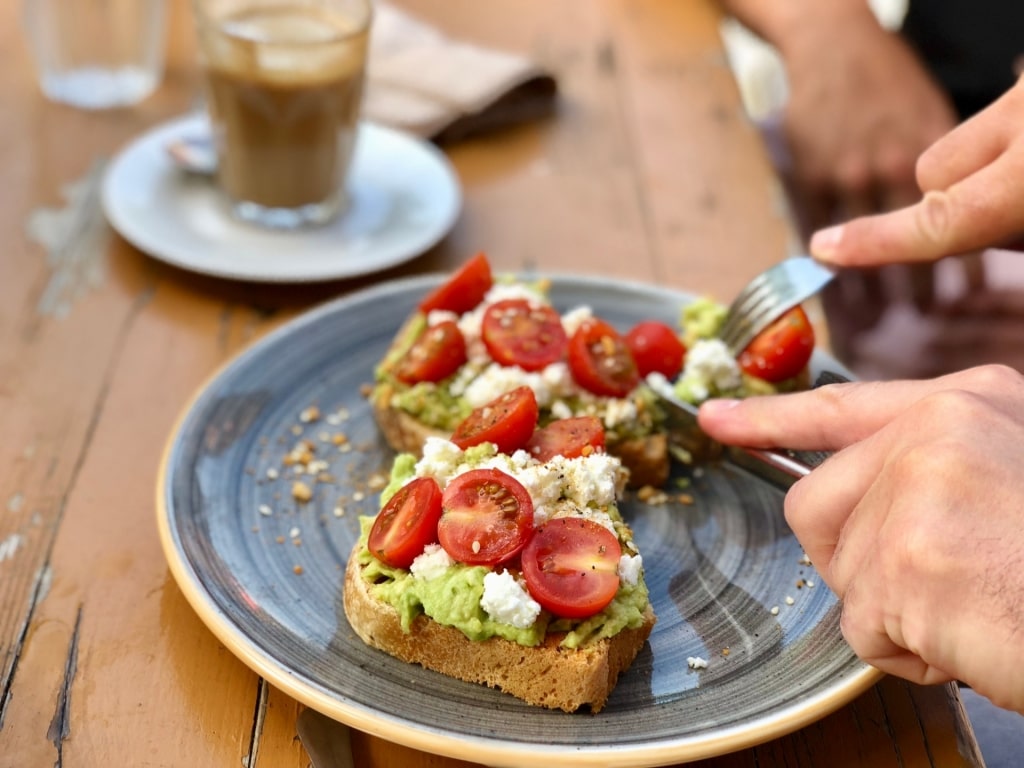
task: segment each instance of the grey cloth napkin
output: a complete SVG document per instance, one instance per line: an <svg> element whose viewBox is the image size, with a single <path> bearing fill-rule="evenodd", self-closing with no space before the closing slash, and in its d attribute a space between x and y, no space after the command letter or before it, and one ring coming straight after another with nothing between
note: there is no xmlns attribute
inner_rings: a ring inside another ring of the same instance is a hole
<svg viewBox="0 0 1024 768"><path fill-rule="evenodd" d="M549 115L554 109L557 93L555 77L527 57L448 38L432 26L387 3L377 2L375 6L362 114L364 118L405 130L441 143L458 140L485 131Z"/></svg>

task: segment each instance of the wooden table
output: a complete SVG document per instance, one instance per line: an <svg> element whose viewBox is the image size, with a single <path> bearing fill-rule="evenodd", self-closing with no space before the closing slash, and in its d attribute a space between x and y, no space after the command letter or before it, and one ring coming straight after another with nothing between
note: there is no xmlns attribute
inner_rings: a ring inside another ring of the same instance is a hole
<svg viewBox="0 0 1024 768"><path fill-rule="evenodd" d="M451 268L476 250L486 248L497 270L530 266L645 281L728 297L756 272L785 253L790 235L780 193L757 135L745 120L717 34L717 10L706 0L581 0L402 3L456 37L528 52L556 72L563 92L558 117L447 148L464 186L465 210L447 241L401 268L365 279L311 286L273 286L233 283L176 270L139 252L108 230L93 199L62 240L44 247L32 233L47 216L67 206L68 183L99 176L103 162L136 133L189 109L198 95L192 32L184 0L172 0L169 70L160 92L135 109L89 114L49 103L39 94L19 31L16 2L0 4L0 164L3 182L0 188L0 501L0 764L15 766L305 766L308 761L294 729L300 704L270 687L218 643L182 597L164 562L154 523L154 487L161 451L181 407L214 369L249 343L317 302L396 276ZM702 762L706 766L975 766L983 764L955 689L884 681L838 712L794 734L747 751ZM468 766L356 733L353 746L359 766Z"/></svg>

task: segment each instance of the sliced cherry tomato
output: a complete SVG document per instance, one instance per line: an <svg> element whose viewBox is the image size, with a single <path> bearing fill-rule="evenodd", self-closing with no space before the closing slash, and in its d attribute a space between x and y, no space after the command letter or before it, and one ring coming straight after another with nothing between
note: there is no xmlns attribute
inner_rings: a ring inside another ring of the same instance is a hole
<svg viewBox="0 0 1024 768"><path fill-rule="evenodd" d="M504 366L517 366L528 371L538 371L563 358L568 342L559 314L553 307L545 305L532 305L528 300L518 298L498 301L487 308L482 319L481 337L492 359Z"/></svg>
<svg viewBox="0 0 1024 768"><path fill-rule="evenodd" d="M528 386L520 386L501 395L485 405L475 409L454 430L451 441L463 449L485 442L495 443L500 453L510 454L525 445L535 430L539 414L539 410L535 394Z"/></svg>
<svg viewBox="0 0 1024 768"><path fill-rule="evenodd" d="M739 356L738 361L741 368L750 375L771 382L779 382L797 375L805 368L814 350L815 338L813 328L802 308L797 306L787 312L758 335Z"/></svg>
<svg viewBox="0 0 1024 768"><path fill-rule="evenodd" d="M535 431L526 445L526 450L539 461L546 462L556 456L562 456L570 459L588 455L605 449L605 432L600 420L592 416L581 416L557 420Z"/></svg>
<svg viewBox="0 0 1024 768"><path fill-rule="evenodd" d="M467 347L463 336L455 321L447 320L426 328L395 366L394 375L401 381L411 384L423 381L436 382L448 377L467 361Z"/></svg>
<svg viewBox="0 0 1024 768"><path fill-rule="evenodd" d="M478 253L462 265L460 269L424 299L419 306L420 312L427 313L433 310L446 310L461 314L471 310L479 304L493 284L493 280L490 266L485 253Z"/></svg>
<svg viewBox="0 0 1024 768"><path fill-rule="evenodd" d="M533 503L527 490L514 477L494 468L473 469L450 480L443 493L442 504L443 511L438 526L438 539L445 550L454 560L471 565L493 565L507 561L518 553L526 544L533 532Z"/></svg>
<svg viewBox="0 0 1024 768"><path fill-rule="evenodd" d="M686 348L676 332L670 326L658 321L651 320L638 323L625 335L625 340L637 365L640 375L645 377L652 372L658 372L670 379L676 378L682 370L685 358Z"/></svg>
<svg viewBox="0 0 1024 768"><path fill-rule="evenodd" d="M533 536L522 552L522 568L529 592L541 606L557 616L569 618L584 618L600 612L612 601L619 587L618 567L621 556L621 547L616 536L604 526L589 519L578 517L553 518L536 530Z"/></svg>
<svg viewBox="0 0 1024 768"><path fill-rule="evenodd" d="M637 366L623 337L608 323L597 318L590 318L582 323L570 339L568 351L568 363L573 376L578 384L594 394L613 397L625 397L639 384L640 376Z"/></svg>
<svg viewBox="0 0 1024 768"><path fill-rule="evenodd" d="M427 545L438 541L438 525L442 512L442 494L437 482L431 477L420 477L412 480L397 491L388 501L375 519L368 538L368 547L371 553L384 563L393 567L408 569L414 559L421 553Z"/></svg>

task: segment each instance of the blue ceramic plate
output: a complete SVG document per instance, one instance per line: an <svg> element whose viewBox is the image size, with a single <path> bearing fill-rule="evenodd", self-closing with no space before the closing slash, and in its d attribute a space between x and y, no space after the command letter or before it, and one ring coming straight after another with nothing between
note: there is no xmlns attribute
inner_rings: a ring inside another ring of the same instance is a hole
<svg viewBox="0 0 1024 768"><path fill-rule="evenodd" d="M728 463L706 467L691 477L692 504L647 505L631 497L622 505L639 544L658 621L647 644L599 714L548 712L486 687L456 681L394 659L361 643L346 621L341 600L344 565L358 532L358 515L376 513L380 477L386 475L393 454L382 441L363 395L375 368L403 319L439 278L433 277L383 284L310 311L255 344L220 371L189 404L166 448L157 494L160 532L170 568L188 600L217 637L259 674L300 701L340 721L411 747L494 766L656 766L709 757L766 741L823 717L868 688L880 675L857 660L840 636L838 600L817 578L782 516L783 491ZM689 295L620 281L553 276L552 299L561 310L585 304L623 330L645 317L674 323ZM304 439L323 462L321 477L302 477L313 496L306 504L294 501L286 455ZM690 669L688 656L706 659L707 669ZM818 355L815 366L834 362Z"/></svg>

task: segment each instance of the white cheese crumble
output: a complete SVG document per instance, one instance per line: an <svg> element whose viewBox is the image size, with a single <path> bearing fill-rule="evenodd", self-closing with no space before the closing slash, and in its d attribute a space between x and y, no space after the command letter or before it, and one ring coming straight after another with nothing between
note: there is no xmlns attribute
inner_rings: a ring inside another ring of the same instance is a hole
<svg viewBox="0 0 1024 768"><path fill-rule="evenodd" d="M550 505L563 498L580 508L613 504L625 481L626 475L619 459L602 451L571 459L557 456L542 464L524 450L519 450L510 456L498 454L482 460L471 466L465 461L465 453L449 440L437 437L429 437L424 445L421 458L415 466L415 476L432 476L443 489L451 478L471 468L497 468L514 477L529 492L535 508Z"/></svg>
<svg viewBox="0 0 1024 768"><path fill-rule="evenodd" d="M685 367L679 384L692 394L693 398L698 402L707 399L713 393L739 388L742 384L742 376L738 365L723 341L719 339L698 340L687 352L685 360Z"/></svg>
<svg viewBox="0 0 1024 768"><path fill-rule="evenodd" d="M511 625L521 629L528 628L535 622L542 608L529 594L524 587L508 571L496 572L492 571L485 575L483 583L483 593L480 604L483 609L493 621Z"/></svg>
<svg viewBox="0 0 1024 768"><path fill-rule="evenodd" d="M571 338L583 323L593 317L593 312L591 307L584 305L571 310L562 315L562 326L567 336Z"/></svg>
<svg viewBox="0 0 1024 768"><path fill-rule="evenodd" d="M701 657L687 657L687 663L689 668L694 670L705 669L708 667L708 661Z"/></svg>
<svg viewBox="0 0 1024 768"><path fill-rule="evenodd" d="M631 585L637 585L642 568L642 556L638 555L632 556L624 554L620 558L618 569L618 574L621 582Z"/></svg>
<svg viewBox="0 0 1024 768"><path fill-rule="evenodd" d="M427 544L422 553L415 558L410 567L410 571L415 578L425 581L430 581L442 575L454 562L440 544Z"/></svg>
<svg viewBox="0 0 1024 768"><path fill-rule="evenodd" d="M523 385L528 386L534 391L539 406L544 408L557 401L570 396L579 396L581 390L573 379L567 364L563 362L554 363L537 372L528 372L517 366L504 366L495 362L491 362L476 375L461 386L461 394L473 408L482 406L504 393Z"/></svg>

